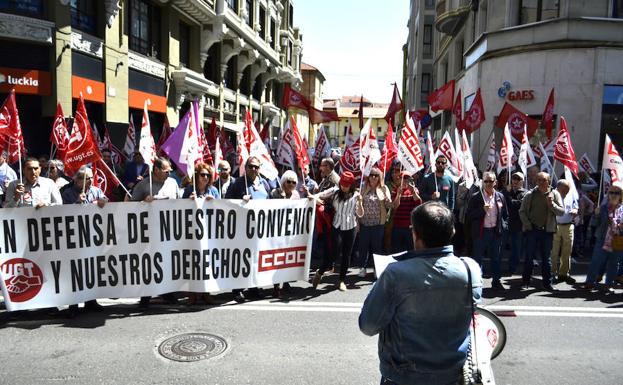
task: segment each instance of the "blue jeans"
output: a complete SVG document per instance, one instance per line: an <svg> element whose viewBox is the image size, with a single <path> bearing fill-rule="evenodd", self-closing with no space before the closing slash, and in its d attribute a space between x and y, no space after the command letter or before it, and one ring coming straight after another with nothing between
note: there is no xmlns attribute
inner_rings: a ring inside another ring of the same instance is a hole
<svg viewBox="0 0 623 385"><path fill-rule="evenodd" d="M361 225L359 235L359 266L363 268L367 267L369 259L372 255L381 253L384 235L384 225L377 225L369 226Z"/></svg>
<svg viewBox="0 0 623 385"><path fill-rule="evenodd" d="M508 231L508 238L510 242L511 252L509 263L509 270L511 273L515 271L519 265L522 258L523 258L524 246L524 234L520 231Z"/></svg>
<svg viewBox="0 0 623 385"><path fill-rule="evenodd" d="M481 237L474 239L473 254L472 258L482 266L482 260L485 254L489 257L493 283L500 283L501 271L500 265L501 257L501 236L497 234L496 228L488 229L484 228Z"/></svg>
<svg viewBox="0 0 623 385"><path fill-rule="evenodd" d="M621 273L622 267L620 261L623 262L623 252L609 252L603 249L603 239L599 239L595 244L591 261L587 275L586 282L591 284L596 282L596 277L602 273L605 269L606 274L605 283L607 285L612 285L617 275Z"/></svg>
<svg viewBox="0 0 623 385"><path fill-rule="evenodd" d="M392 247L392 253L397 253L414 249L413 248L413 240L411 230L408 228L400 228L394 227L392 231L392 239L391 243Z"/></svg>
<svg viewBox="0 0 623 385"><path fill-rule="evenodd" d="M525 233L525 245L526 255L524 263L524 267L522 277L524 283L528 283L531 277L533 268L533 258L540 258L541 270L543 285L551 285L552 281L551 276L551 254L553 239L553 234L542 230L531 230Z"/></svg>

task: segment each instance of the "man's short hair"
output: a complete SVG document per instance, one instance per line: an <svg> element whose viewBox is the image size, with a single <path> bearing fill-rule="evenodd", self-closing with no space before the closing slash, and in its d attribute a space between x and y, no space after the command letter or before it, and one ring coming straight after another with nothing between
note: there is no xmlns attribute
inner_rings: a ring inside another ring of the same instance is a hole
<svg viewBox="0 0 623 385"><path fill-rule="evenodd" d="M171 165L169 161L165 158L161 157L157 157L154 161L154 167L159 169L162 170L164 166L165 163L170 166Z"/></svg>
<svg viewBox="0 0 623 385"><path fill-rule="evenodd" d="M331 170L333 170L335 166L335 163L333 159L329 157L327 157L322 159L321 164L325 164L330 167Z"/></svg>
<svg viewBox="0 0 623 385"><path fill-rule="evenodd" d="M570 185L571 186L568 180L564 179L559 179L557 183L557 188L560 188L562 186L567 187L565 188L570 189Z"/></svg>
<svg viewBox="0 0 623 385"><path fill-rule="evenodd" d="M250 156L247 160L245 164L245 167L248 167L251 162L251 161L255 161L260 164L262 164L261 163L260 159L256 156Z"/></svg>
<svg viewBox="0 0 623 385"><path fill-rule="evenodd" d="M451 244L451 241L454 234L454 217L451 210L445 204L435 201L429 201L415 208L411 214L411 223L413 231L417 238L421 239L424 244L427 248L443 247Z"/></svg>

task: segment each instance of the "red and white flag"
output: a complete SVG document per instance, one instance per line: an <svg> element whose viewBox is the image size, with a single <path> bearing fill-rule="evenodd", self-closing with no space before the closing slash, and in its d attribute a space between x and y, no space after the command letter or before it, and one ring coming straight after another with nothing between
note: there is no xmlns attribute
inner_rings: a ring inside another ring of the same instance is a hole
<svg viewBox="0 0 623 385"><path fill-rule="evenodd" d="M356 140L352 130L352 124L349 118L349 123L346 136L345 139L345 149L347 149L352 146L355 141Z"/></svg>
<svg viewBox="0 0 623 385"><path fill-rule="evenodd" d="M152 135L151 130L147 106L148 102L146 99L144 103L144 108L139 141L139 152L143 158L144 162L148 165L150 173L152 172L154 163L156 156L156 149L154 140Z"/></svg>
<svg viewBox="0 0 623 385"><path fill-rule="evenodd" d="M424 157L420 145L416 127L411 119L407 116L405 120L405 125L401 131L398 143L398 151L397 158L400 162L405 172L406 172L412 175L424 168Z"/></svg>
<svg viewBox="0 0 623 385"><path fill-rule="evenodd" d="M308 151L303 139L297 126L294 116L290 116L291 124L291 129L292 133L290 146L292 147L299 168L302 169L311 163Z"/></svg>
<svg viewBox="0 0 623 385"><path fill-rule="evenodd" d="M598 171L597 170L586 153L584 153L582 157L580 159L578 163L580 168L589 175L594 173Z"/></svg>
<svg viewBox="0 0 623 385"><path fill-rule="evenodd" d="M104 126L104 132L102 142L100 145L100 151L105 149L111 151L111 158L113 163L117 165L123 165L127 159L123 154L112 142L108 131L107 126Z"/></svg>
<svg viewBox="0 0 623 385"><path fill-rule="evenodd" d="M450 135L447 130L441 140L437 149L436 158L440 155L444 155L448 161L448 166L447 170L452 178L456 182L460 179L459 168L459 162L458 157L455 150L455 147L452 142Z"/></svg>
<svg viewBox="0 0 623 385"><path fill-rule="evenodd" d="M465 127L463 120L462 102L461 95L461 90L459 89L457 93L455 101L452 110L452 114L454 115L456 124L455 123L455 127L459 129L459 131L464 131Z"/></svg>
<svg viewBox="0 0 623 385"><path fill-rule="evenodd" d="M166 141L170 136L172 134L172 130L168 121L168 119L165 114L165 118L161 132L157 145L158 150L158 154L162 156L167 155L161 150L160 149L161 147Z"/></svg>
<svg viewBox="0 0 623 385"><path fill-rule="evenodd" d="M183 140L179 156L179 162L186 165L186 170L184 170L188 176L194 176L195 164L201 157L199 146L199 138L198 140L195 124L196 117L193 108L191 107L188 112L189 116L186 126L184 128L184 133ZM241 170L245 169L241 166Z"/></svg>
<svg viewBox="0 0 623 385"><path fill-rule="evenodd" d="M573 148L569 132L566 124L566 120L561 115L560 122L560 129L556 143L554 153L554 159L559 161L570 169L573 174L577 177L578 173L578 166L575 154Z"/></svg>
<svg viewBox="0 0 623 385"><path fill-rule="evenodd" d="M65 173L71 176L83 165L96 162L101 156L98 146L94 139L90 123L88 119L83 97L80 95L75 114L74 119L73 127L65 155L63 161L65 164Z"/></svg>
<svg viewBox="0 0 623 385"><path fill-rule="evenodd" d="M267 148L264 144L255 126L253 123L250 110L247 110L244 123L244 138L249 141L246 144L248 151L248 155L257 157L260 161L260 168L259 172L264 176L270 180L278 179L278 171ZM244 168L245 163L241 163L241 169Z"/></svg>
<svg viewBox="0 0 623 385"><path fill-rule="evenodd" d="M287 82L284 87L284 92L282 101L282 105L284 109L291 107L293 107L305 110L309 108L311 104L309 100L305 98L302 94L297 91L292 89Z"/></svg>
<svg viewBox="0 0 623 385"><path fill-rule="evenodd" d="M360 134L360 165L362 173L364 177L368 176L372 168L381 158L381 154L377 139L371 127L372 120L369 117Z"/></svg>
<svg viewBox="0 0 623 385"><path fill-rule="evenodd" d="M24 157L26 153L20 121L15 99L15 91L12 90L0 108L0 151L7 151L8 155L8 163L16 163L20 158Z"/></svg>
<svg viewBox="0 0 623 385"><path fill-rule="evenodd" d="M318 164L324 157L329 155L331 150L324 128L320 127L316 141L316 142L313 160L313 164Z"/></svg>
<svg viewBox="0 0 623 385"><path fill-rule="evenodd" d="M613 182L621 179L619 178L623 178L623 160L615 146L613 144L608 134L605 135L604 152L602 164L602 169L607 170L611 170L613 177Z"/></svg>
<svg viewBox="0 0 623 385"><path fill-rule="evenodd" d="M64 153L68 145L70 136L68 130L67 124L63 113L61 104L59 102L57 105L57 111L53 125L50 137L50 141L57 149L56 153L56 157L60 159L64 158Z"/></svg>
<svg viewBox="0 0 623 385"><path fill-rule="evenodd" d="M104 161L100 159L94 163L92 168L93 174L93 185L101 189L108 198L111 198L113 190L121 183L117 177L104 162Z"/></svg>
<svg viewBox="0 0 623 385"><path fill-rule="evenodd" d="M527 125L528 138L532 138L538 127L538 122L519 110L506 101L495 123L496 127L503 128L508 124L512 135L520 140L523 134L524 125Z"/></svg>
<svg viewBox="0 0 623 385"><path fill-rule="evenodd" d="M384 147L382 153L381 159L379 162L379 169L385 174L391 166L394 160L396 159L398 152L397 146L395 140L395 135L393 131L393 127L391 123L389 123L387 133L386 132Z"/></svg>
<svg viewBox="0 0 623 385"><path fill-rule="evenodd" d="M498 173L505 169L506 169L510 172L511 171L513 154L514 153L513 148L512 139L510 129L508 124L505 125L501 149L500 150L498 166Z"/></svg>
<svg viewBox="0 0 623 385"><path fill-rule="evenodd" d="M473 185L478 178L477 170L474 163L473 157L466 134L465 129L462 133L462 141L461 150L463 155L464 165L464 172L463 174L466 185L468 189Z"/></svg>
<svg viewBox="0 0 623 385"><path fill-rule="evenodd" d="M432 111L436 112L440 110L451 110L453 106L454 98L454 94L455 82L456 81L452 80L441 87L430 94L427 98L428 103Z"/></svg>
<svg viewBox="0 0 623 385"><path fill-rule="evenodd" d="M136 131L132 114L130 114L129 118L129 122L128 129L124 146L122 150L128 159L131 159L136 147Z"/></svg>
<svg viewBox="0 0 623 385"><path fill-rule="evenodd" d="M486 119L483 101L482 98L480 88L477 91L475 96L469 109L467 110L463 119L463 125L465 129L468 133L472 133L478 129Z"/></svg>
<svg viewBox="0 0 623 385"><path fill-rule="evenodd" d="M457 156L457 167L458 175L463 177L465 168L464 162L464 158L462 148L462 140L458 128L455 127L454 134L455 152Z"/></svg>
<svg viewBox="0 0 623 385"><path fill-rule="evenodd" d="M360 159L360 153L359 155L360 147L360 142L358 138L351 146L346 149L343 155L340 159L339 163L341 172L350 171L357 178L361 178Z"/></svg>
<svg viewBox="0 0 623 385"><path fill-rule="evenodd" d="M527 169L535 165L536 165L536 160L532 151L528 138L527 132L527 128L528 127L524 126L524 134L521 141L519 149L517 162L524 175L527 175Z"/></svg>
<svg viewBox="0 0 623 385"><path fill-rule="evenodd" d="M553 119L555 103L554 88L551 89L544 111L542 115L542 122L545 129L547 138L550 140L552 139Z"/></svg>
<svg viewBox="0 0 623 385"><path fill-rule="evenodd" d="M289 167L290 169L294 169L295 160L295 152L293 146L292 147L293 139L292 124L290 119L288 119L285 126L281 131L277 148L276 153L277 158L276 159L277 163Z"/></svg>
<svg viewBox="0 0 623 385"><path fill-rule="evenodd" d="M496 170L496 163L497 158L496 153L496 145L495 140L493 135L491 135L491 140L488 153L487 159L487 163L485 167L485 171L492 172Z"/></svg>
<svg viewBox="0 0 623 385"><path fill-rule="evenodd" d="M548 156L543 156L540 160L540 170L547 173L551 176L552 180L552 182L556 182L557 179L555 174L553 172L553 166L550 161ZM542 153L546 153L546 151L544 148L542 143L539 143L539 149Z"/></svg>

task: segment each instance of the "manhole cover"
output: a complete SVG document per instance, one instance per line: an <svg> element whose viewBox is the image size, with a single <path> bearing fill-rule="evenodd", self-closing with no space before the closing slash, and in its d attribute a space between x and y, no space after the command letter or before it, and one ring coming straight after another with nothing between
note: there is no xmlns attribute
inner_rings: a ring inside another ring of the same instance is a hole
<svg viewBox="0 0 623 385"><path fill-rule="evenodd" d="M167 339L160 344L158 351L162 356L171 360L182 362L193 362L214 357L224 353L227 347L227 342L222 338L215 335L204 333L188 333L175 336Z"/></svg>

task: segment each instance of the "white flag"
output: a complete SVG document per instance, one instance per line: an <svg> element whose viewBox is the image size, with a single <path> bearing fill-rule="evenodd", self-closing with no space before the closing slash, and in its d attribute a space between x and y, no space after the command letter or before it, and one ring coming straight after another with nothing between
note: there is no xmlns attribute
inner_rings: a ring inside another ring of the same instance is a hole
<svg viewBox="0 0 623 385"><path fill-rule="evenodd" d="M502 144L500 151L500 154L498 166L498 174L504 169L508 169L510 172L513 153L512 138L509 127L507 122L504 129L504 134Z"/></svg>
<svg viewBox="0 0 623 385"><path fill-rule="evenodd" d="M518 156L518 164L522 171L525 177L527 174L527 169L535 165L536 165L536 159L533 153L528 139L527 132L527 127L528 126L524 125L524 130Z"/></svg>
<svg viewBox="0 0 623 385"><path fill-rule="evenodd" d="M151 133L151 131L147 107L148 103L146 99L144 106L144 110L140 134L139 147L139 151L143 158L145 163L149 166L149 171L152 172L154 163L156 156L156 151L155 142Z"/></svg>
<svg viewBox="0 0 623 385"><path fill-rule="evenodd" d="M473 157L466 134L466 130L462 130L462 142L461 151L463 155L464 163L464 178L466 186L469 190L478 178L477 170L474 164Z"/></svg>
<svg viewBox="0 0 623 385"><path fill-rule="evenodd" d="M448 131L446 131L439 144L436 155L436 159L439 155L444 155L448 161L448 166L447 170L451 177L455 183L460 179L458 161L458 157L456 153L455 148L452 142L450 135Z"/></svg>
<svg viewBox="0 0 623 385"><path fill-rule="evenodd" d="M132 114L130 114L129 119L129 124L125 144L124 142L123 153L129 158L127 159L132 159L132 156L135 151L136 145L136 132L133 120Z"/></svg>
<svg viewBox="0 0 623 385"><path fill-rule="evenodd" d="M371 125L372 121L370 117L362 129L360 136L360 167L364 177L369 175L371 169L381 158L381 154L377 139L373 132Z"/></svg>
<svg viewBox="0 0 623 385"><path fill-rule="evenodd" d="M612 172L613 178L613 182L619 181L623 174L623 160L615 147L612 142L608 134L605 135L604 152L602 166L604 170L608 169L614 171Z"/></svg>
<svg viewBox="0 0 623 385"><path fill-rule="evenodd" d="M288 119L285 127L281 130L278 144L276 153L277 159L277 163L290 167L290 169L294 169L295 159L295 152L292 143L294 142L292 137L293 135L292 130L291 121L292 120Z"/></svg>
<svg viewBox="0 0 623 385"><path fill-rule="evenodd" d="M321 127L318 134L316 142L313 160L313 164L318 164L319 161L330 154L331 148L328 139L324 130L325 129Z"/></svg>
<svg viewBox="0 0 623 385"><path fill-rule="evenodd" d="M579 161L579 165L582 169L584 171L589 175L594 173L598 171L597 170L586 153L584 153L582 157L581 157Z"/></svg>
<svg viewBox="0 0 623 385"><path fill-rule="evenodd" d="M571 170L566 166L564 166L564 172L565 178L569 183L570 188L567 194L564 199L565 206L571 206L577 209L578 208L579 196L578 192L576 188Z"/></svg>
<svg viewBox="0 0 623 385"><path fill-rule="evenodd" d="M496 169L496 164L497 156L495 140L493 135L491 135L491 140L487 159L487 163L485 167L486 172L487 171L492 172Z"/></svg>
<svg viewBox="0 0 623 385"><path fill-rule="evenodd" d="M260 161L260 173L270 180L274 180L278 178L279 175L271 156L263 142L252 120L250 110L247 110L244 125L247 134L243 136L249 139L248 147L249 149L249 156L256 156Z"/></svg>
<svg viewBox="0 0 623 385"><path fill-rule="evenodd" d="M185 128L184 138L181 149L179 161L187 165L186 175L190 176L194 175L195 163L200 157L199 148L199 143L196 131L195 124L196 117L194 115L193 107L189 111L189 117L187 126ZM240 165L240 170L244 170L244 165Z"/></svg>

